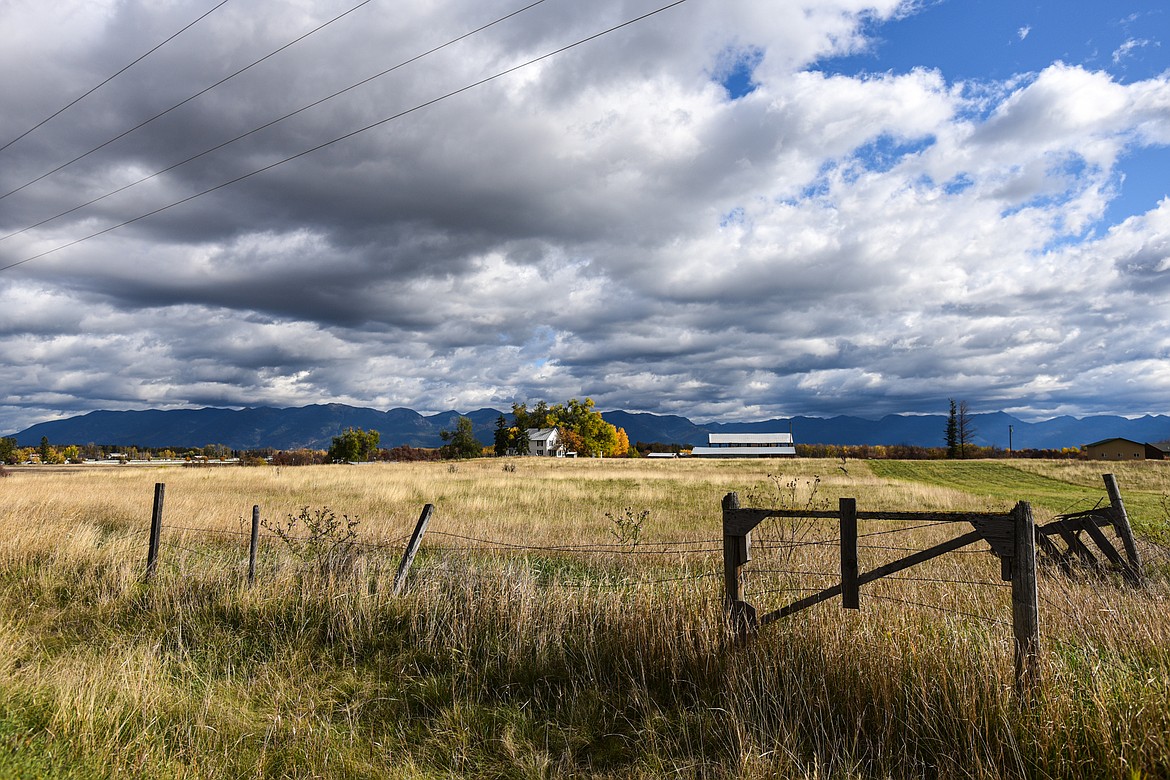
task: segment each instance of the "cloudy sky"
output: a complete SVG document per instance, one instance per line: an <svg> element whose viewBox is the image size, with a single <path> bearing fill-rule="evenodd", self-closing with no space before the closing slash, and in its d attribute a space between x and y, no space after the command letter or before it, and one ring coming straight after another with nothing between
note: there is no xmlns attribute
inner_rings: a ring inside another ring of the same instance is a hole
<svg viewBox="0 0 1170 780"><path fill-rule="evenodd" d="M1160 0L689 0L655 13L670 0L166 0L0 0L0 319L0 432L91 410L340 403L428 412L592 396L599 406L731 421L798 415L945 413L948 397L1032 419L1104 413L1135 415L1170 412L1170 13ZM87 92L172 36L176 36L87 96Z"/></svg>

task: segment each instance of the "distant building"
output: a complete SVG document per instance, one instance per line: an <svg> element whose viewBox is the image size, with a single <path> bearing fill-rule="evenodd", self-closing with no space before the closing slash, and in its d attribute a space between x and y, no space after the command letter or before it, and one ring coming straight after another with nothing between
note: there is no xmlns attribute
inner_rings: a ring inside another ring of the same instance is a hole
<svg viewBox="0 0 1170 780"><path fill-rule="evenodd" d="M558 448L559 440L559 434L556 428L534 429L526 429L528 440L528 454L536 456L556 456L559 449L563 452L563 448Z"/></svg>
<svg viewBox="0 0 1170 780"><path fill-rule="evenodd" d="M1122 438L1111 438L1090 444L1085 446L1086 458L1094 460L1114 460L1118 461L1147 460L1161 460L1166 458L1166 452L1148 443L1142 443Z"/></svg>
<svg viewBox="0 0 1170 780"><path fill-rule="evenodd" d="M693 448L691 455L697 457L750 458L763 457L795 457L796 453L792 433L735 433L733 434L708 434L708 446L698 446Z"/></svg>

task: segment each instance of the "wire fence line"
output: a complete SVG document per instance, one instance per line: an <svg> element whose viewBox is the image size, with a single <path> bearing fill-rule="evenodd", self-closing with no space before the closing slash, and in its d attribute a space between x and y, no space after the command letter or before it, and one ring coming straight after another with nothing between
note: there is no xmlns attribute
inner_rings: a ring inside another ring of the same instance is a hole
<svg viewBox="0 0 1170 780"><path fill-rule="evenodd" d="M722 539L696 539L653 542L649 541L579 544L536 545L495 540L450 532L432 530L427 532L427 537L444 537L463 541L474 542L477 546L452 546L426 545L428 550L507 551L561 552L572 553L597 553L627 555L661 555L665 554L710 553L721 551ZM201 534L250 537L250 531L209 528L199 528L169 524L163 524L159 528ZM408 533L378 542L367 542L356 539L348 540L349 544L374 549L385 549L399 545L411 538ZM311 541L318 537L302 534L280 534L262 527L259 536L266 540L301 542Z"/></svg>
<svg viewBox="0 0 1170 780"><path fill-rule="evenodd" d="M707 558L721 551L721 539L702 538L680 540L559 544L552 545L528 544L436 530L431 530L425 536L464 542L468 544L434 544L426 541L418 550L425 560L441 555L443 561L427 566L427 576L463 580L483 578L499 581L499 574L482 574L471 570L464 564L447 573L443 566L457 559L465 560L470 556L496 556L506 559L533 560L532 555L577 558L584 560L601 558L623 560L645 556L673 556L684 558L700 555ZM270 551L274 546L309 547L318 542L323 550L318 565L336 550L344 560L347 552L358 551L368 554L400 555L411 534L373 542L339 536L282 533L263 526L257 530L257 542ZM589 578L574 577L571 569L546 578L549 586L587 590L616 590L698 582L720 576L715 566L700 571L668 576L635 577L620 569L593 571ZM251 539L251 531L160 523L159 530L175 531L212 541ZM221 565L227 551L221 546L200 547L191 543L192 537L183 535L182 542L160 540L160 547ZM531 572L540 578L543 572L536 567ZM248 554L249 547L246 542L240 554ZM344 563L352 567L353 560Z"/></svg>
<svg viewBox="0 0 1170 780"><path fill-rule="evenodd" d="M707 537L653 541L639 539L598 542L536 544L436 529L428 531L419 551L429 576L480 577L469 557L488 556L526 559L546 557L591 559L585 570L534 568L538 584L553 587L606 590L700 582L720 577L717 562L709 560L723 553L725 539ZM744 569L745 581L752 581L755 595L827 592L824 588L802 587L812 581L826 581L833 587L843 576L835 567L807 565L816 561L827 562L819 550L841 547L841 537L807 538L830 529L822 524L793 524L789 528L771 529L774 533L761 533L753 548L758 562ZM971 577L967 566L959 573L930 571L918 574L889 574L881 579L894 583L973 587L1001 593L1012 585L1000 579ZM340 540L343 553L399 554L410 535L406 534L370 542L351 537ZM270 549L273 539L291 547L321 543L327 554L334 540L303 533L283 533L266 525L257 530L257 540ZM248 530L165 524L160 528L212 539L240 539L252 536ZM948 519L906 524L857 535L859 541L951 525L966 521ZM632 576L629 570L616 565L618 561L662 559L677 558L677 565L647 576ZM867 590L865 596L1005 624L992 618ZM181 545L172 541L164 543L165 548L207 560L223 560L224 549L200 549L184 537ZM857 543L857 549L895 553L921 553L922 546ZM701 571L678 572L688 559L705 558L712 564ZM1151 544L1148 560L1167 560L1165 547ZM992 551L985 549L963 549L950 552L988 556ZM1042 598L1048 609L1063 609L1059 601ZM293 551L293 555L308 559L305 548ZM598 559L612 562L598 569ZM271 567L271 550L264 553ZM380 564L373 571L390 571ZM445 572L444 563L457 563ZM1067 593L1061 593L1072 604Z"/></svg>
<svg viewBox="0 0 1170 780"><path fill-rule="evenodd" d="M934 611L949 615L957 616L982 621L989 624L1011 628L1013 623L993 617L939 605L872 593L866 597L875 599Z"/></svg>

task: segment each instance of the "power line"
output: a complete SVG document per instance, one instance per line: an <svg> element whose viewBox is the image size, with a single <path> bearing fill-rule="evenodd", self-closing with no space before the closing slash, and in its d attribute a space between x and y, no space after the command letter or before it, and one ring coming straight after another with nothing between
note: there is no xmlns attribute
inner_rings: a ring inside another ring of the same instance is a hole
<svg viewBox="0 0 1170 780"><path fill-rule="evenodd" d="M683 4L688 0L675 0L667 4L611 27L476 81L352 131L227 181L137 216L29 257L0 267L0 272L6 271L135 223L270 170L411 114L555 56Z"/></svg>
<svg viewBox="0 0 1170 780"><path fill-rule="evenodd" d="M223 0L206 12L104 80L35 125L1 146L0 151L3 151L44 125L101 88L179 36L226 4L230 0Z"/></svg>
<svg viewBox="0 0 1170 780"><path fill-rule="evenodd" d="M0 201L46 178L83 159L205 94L250 69L309 37L373 1L374 0L363 0L356 5L249 64L224 77L196 93L115 136L49 171L1 195Z"/></svg>
<svg viewBox="0 0 1170 780"><path fill-rule="evenodd" d="M159 170L83 203L0 237L0 242L21 234L78 211L180 167L237 142L364 85L490 28L547 1L536 0L527 5L448 41L407 59L353 84L266 123Z"/></svg>

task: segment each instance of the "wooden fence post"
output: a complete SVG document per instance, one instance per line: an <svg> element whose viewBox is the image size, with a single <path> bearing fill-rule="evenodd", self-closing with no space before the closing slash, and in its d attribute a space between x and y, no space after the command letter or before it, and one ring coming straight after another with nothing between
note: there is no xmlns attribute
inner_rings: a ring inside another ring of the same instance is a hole
<svg viewBox="0 0 1170 780"><path fill-rule="evenodd" d="M746 543L742 541L745 537L729 534L725 527L724 534L725 594L725 611L730 612L734 602L743 600L744 594L741 574L742 564L740 560L740 553ZM723 496L722 507L724 513L739 509L739 501L737 493L731 492Z"/></svg>
<svg viewBox="0 0 1170 780"><path fill-rule="evenodd" d="M740 509L738 494L730 491L722 500L722 507L724 515L725 614L742 642L750 633L758 627L755 608L745 600L742 572L744 565L751 560L750 549L750 532L732 533L728 526L728 513Z"/></svg>
<svg viewBox="0 0 1170 780"><path fill-rule="evenodd" d="M1140 583L1144 576L1141 558L1136 546L1126 510L1114 474L1104 474L1103 479L1113 512L1112 520L1115 530L1122 542L1128 558L1135 580Z"/></svg>
<svg viewBox="0 0 1170 780"><path fill-rule="evenodd" d="M1035 547L1035 526L1029 502L1019 502L1013 511L1015 539L1012 567L1012 609L1015 652L1015 680L1017 693L1023 694L1035 688L1040 681L1039 666L1039 625L1038 592Z"/></svg>
<svg viewBox="0 0 1170 780"><path fill-rule="evenodd" d="M399 566L393 585L393 595L399 595L405 586L406 578L419 547L424 533L433 513L434 506L428 503L424 507L415 528Z"/></svg>
<svg viewBox="0 0 1170 780"><path fill-rule="evenodd" d="M260 507L254 504L252 512L252 517L250 543L248 575L248 581L249 585L253 584L255 579L256 563L259 536L260 516Z"/></svg>
<svg viewBox="0 0 1170 780"><path fill-rule="evenodd" d="M165 489L165 483L156 483L155 488L146 567L144 582L150 582L157 568L157 563L160 539Z"/></svg>
<svg viewBox="0 0 1170 780"><path fill-rule="evenodd" d="M859 609L859 564L858 559L856 498L839 498L840 522L840 556L842 599L842 608L855 610Z"/></svg>

